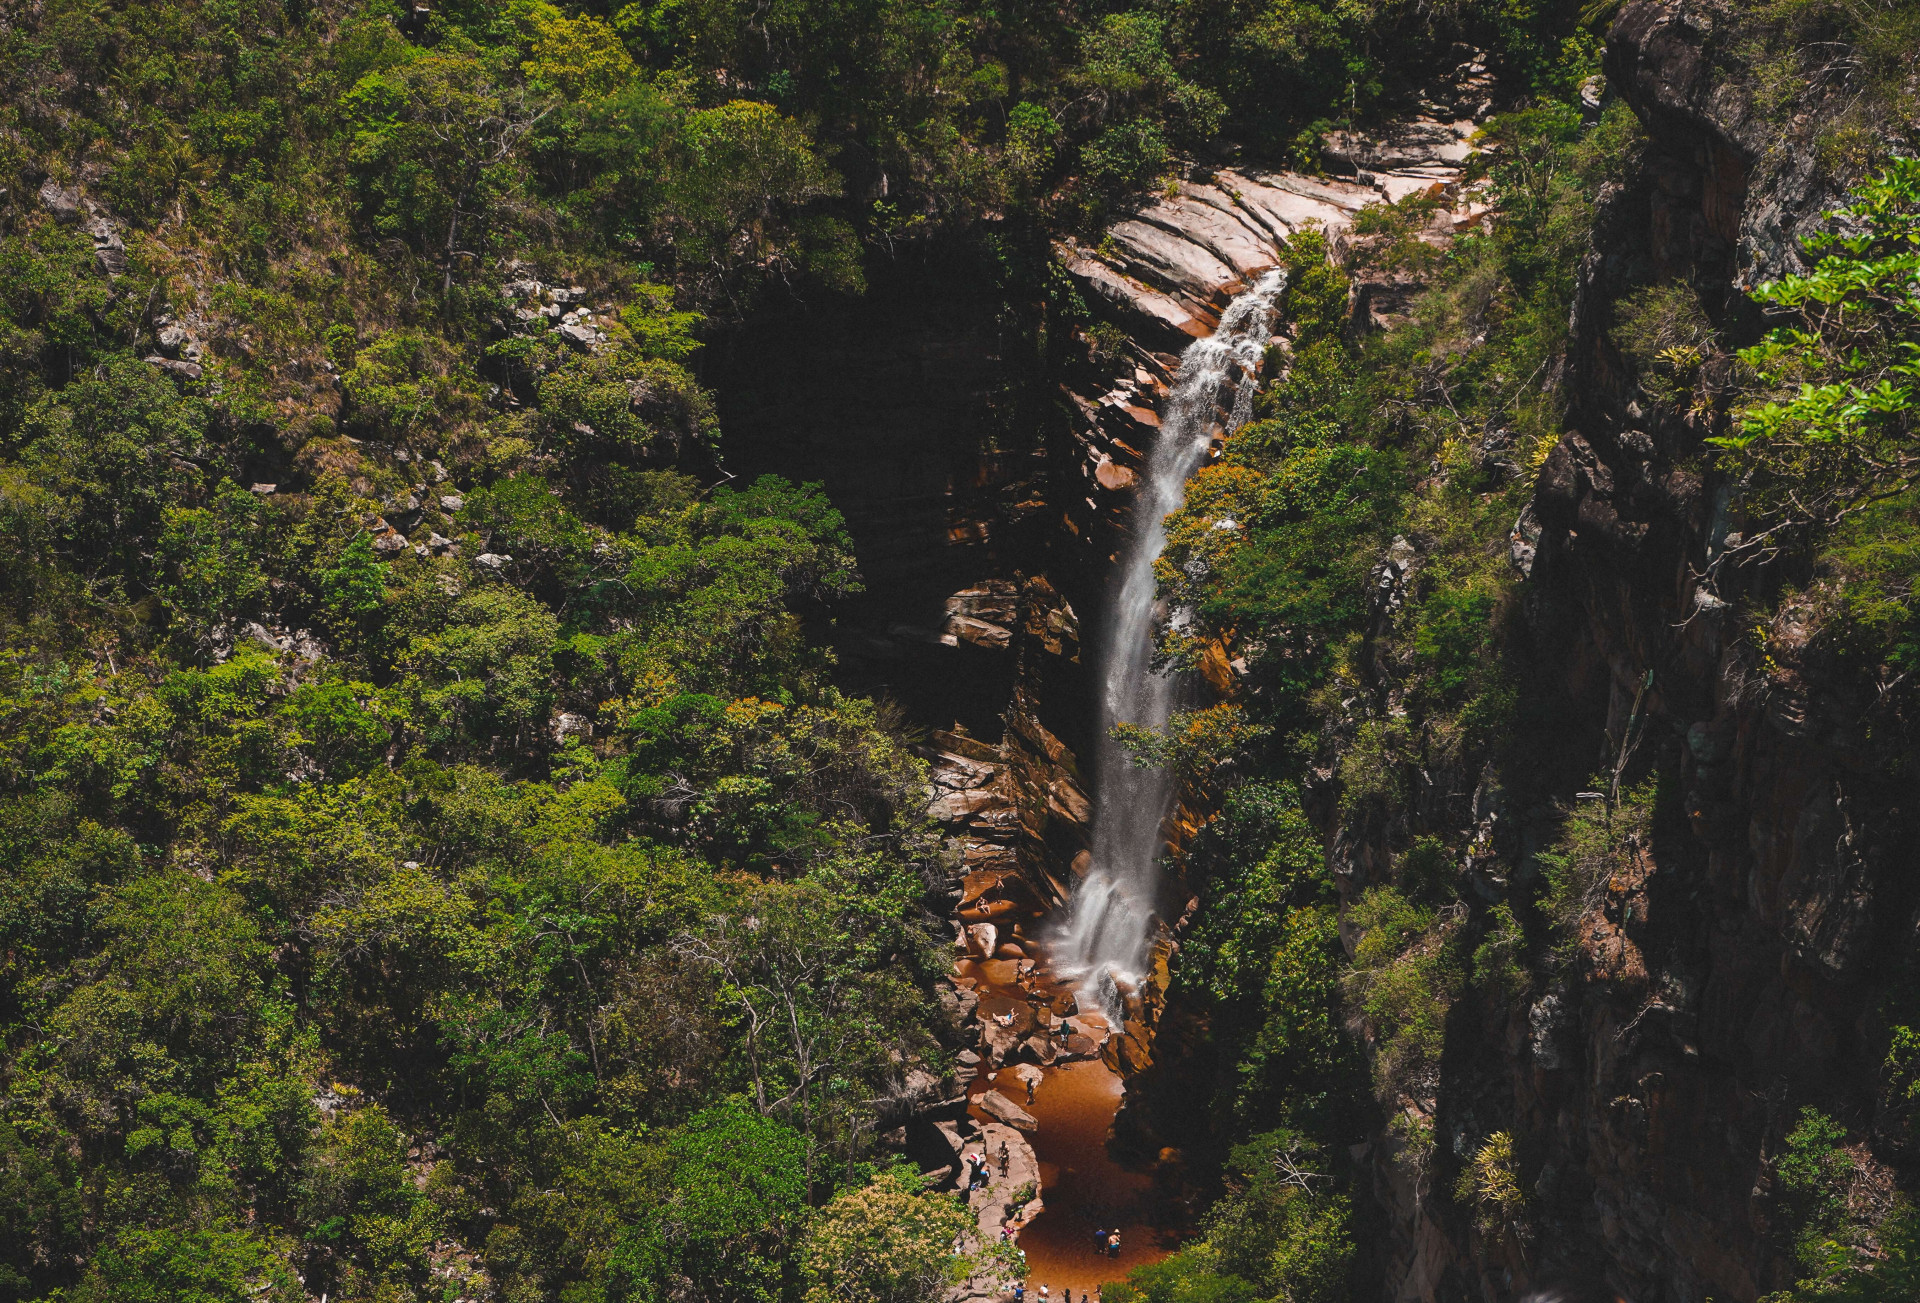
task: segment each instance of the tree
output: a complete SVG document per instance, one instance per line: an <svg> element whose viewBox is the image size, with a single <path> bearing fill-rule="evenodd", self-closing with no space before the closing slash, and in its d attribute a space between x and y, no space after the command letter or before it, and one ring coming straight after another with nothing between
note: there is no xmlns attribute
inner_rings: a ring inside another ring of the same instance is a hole
<svg viewBox="0 0 1920 1303"><path fill-rule="evenodd" d="M455 746L465 744L492 751L504 736L520 754L544 745L553 692L553 658L559 622L535 599L508 585L487 585L454 599L438 619L413 621L416 631L399 658L408 675L402 686L417 702L432 743Z"/></svg>
<svg viewBox="0 0 1920 1303"><path fill-rule="evenodd" d="M1102 130L1081 151L1082 166L1096 183L1115 192L1152 184L1170 162L1172 143L1202 144L1217 131L1226 109L1216 94L1179 76L1165 42L1165 22L1155 14L1135 11L1108 15L1082 38L1080 65L1072 79L1083 92L1076 114Z"/></svg>
<svg viewBox="0 0 1920 1303"><path fill-rule="evenodd" d="M785 1295L792 1251L804 1221L807 1185L804 1169L806 1141L790 1128L733 1103L701 1112L669 1136L647 1162L646 1182L652 1202L647 1218L624 1232L609 1262L609 1299L636 1302L693 1296L714 1303L775 1303Z"/></svg>
<svg viewBox="0 0 1920 1303"><path fill-rule="evenodd" d="M911 1003L897 977L859 962L870 957L848 924L858 922L858 912L841 908L822 884L805 880L794 883L752 883L730 911L713 917L702 931L683 933L672 945L685 962L709 969L721 979L717 999L737 1023L754 1107L763 1115L781 1117L817 1137L844 1127L851 1093L863 1079L874 1087L887 1062L885 1046L909 1030L894 1017Z"/></svg>
<svg viewBox="0 0 1920 1303"><path fill-rule="evenodd" d="M191 638L204 638L216 623L248 614L267 593L268 582L257 561L261 550L263 505L258 497L223 478L209 508L170 507L165 510L157 551L165 570L156 588L171 616Z"/></svg>
<svg viewBox="0 0 1920 1303"><path fill-rule="evenodd" d="M210 411L205 401L183 397L169 380L138 359L119 356L43 400L26 414L17 473L5 505L9 515L33 514L40 519L25 532L66 563L101 578L107 592L151 574L139 554L153 546L168 506L198 498L201 464L207 460Z"/></svg>
<svg viewBox="0 0 1920 1303"><path fill-rule="evenodd" d="M1763 284L1753 297L1799 318L1738 355L1752 383L1748 399L1734 414L1735 431L1708 440L1726 452L1746 504L1762 522L1730 552L1771 552L1786 533L1829 531L1846 517L1920 483L1916 383L1920 373L1920 158L1893 159L1886 173L1860 186L1849 206L1827 215L1840 229L1808 237L1806 244L1821 257L1812 272Z"/></svg>
<svg viewBox="0 0 1920 1303"><path fill-rule="evenodd" d="M936 1297L971 1273L971 1257L953 1253L953 1243L972 1226L973 1218L965 1205L926 1190L920 1173L910 1168L893 1168L876 1175L865 1187L840 1194L815 1217L801 1253L807 1284L806 1303L919 1303Z"/></svg>
<svg viewBox="0 0 1920 1303"><path fill-rule="evenodd" d="M364 217L374 232L403 239L442 269L442 291L450 288L457 263L485 253L496 215L496 203L519 183L520 145L548 110L527 88L499 85L480 58L461 53L411 53L398 64L363 76L341 103L353 131L348 157L359 190Z"/></svg>
<svg viewBox="0 0 1920 1303"><path fill-rule="evenodd" d="M800 270L808 271L833 288L852 291L863 287L852 230L841 222L804 211L814 201L840 194L841 182L817 155L803 126L768 103L739 100L688 115L681 133L676 165L665 196L661 230L673 243L684 266L714 294L736 300L739 287L767 277L784 278Z"/></svg>

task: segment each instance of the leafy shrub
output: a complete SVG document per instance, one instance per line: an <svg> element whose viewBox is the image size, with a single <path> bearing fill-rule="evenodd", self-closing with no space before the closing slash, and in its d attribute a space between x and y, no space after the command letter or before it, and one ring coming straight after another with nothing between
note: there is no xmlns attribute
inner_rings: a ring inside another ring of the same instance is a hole
<svg viewBox="0 0 1920 1303"><path fill-rule="evenodd" d="M616 1298L650 1298L686 1290L732 1303L773 1303L782 1296L787 1254L805 1222L806 1140L794 1130L734 1105L704 1111L673 1132L649 1156L646 1184L651 1198L641 1210L644 1218L622 1232L609 1264L609 1280Z"/></svg>
<svg viewBox="0 0 1920 1303"><path fill-rule="evenodd" d="M1349 923L1361 933L1345 983L1351 998L1373 1033L1375 1084L1383 1097L1430 1094L1437 1078L1439 1056L1444 1043L1446 1017L1465 977L1457 942L1463 911L1436 912L1416 905L1390 887L1371 887L1349 913Z"/></svg>
<svg viewBox="0 0 1920 1303"><path fill-rule="evenodd" d="M1744 545L1763 546L1780 531L1826 530L1876 500L1911 484L1920 468L1908 451L1914 429L1914 377L1920 374L1920 342L1910 286L1920 247L1920 159L1896 159L1885 174L1860 186L1849 206L1829 216L1846 231L1809 236L1808 244L1821 258L1811 273L1768 283L1754 292L1757 299L1796 314L1802 324L1781 326L1739 355L1753 393L1735 414L1737 430L1710 440L1752 481L1745 500L1766 522Z"/></svg>
<svg viewBox="0 0 1920 1303"><path fill-rule="evenodd" d="M1655 794L1652 779L1623 794L1617 807L1597 798L1580 801L1568 812L1553 848L1538 855L1549 885L1541 907L1565 938L1571 938L1581 918L1603 897L1615 875L1625 870L1648 848Z"/></svg>
<svg viewBox="0 0 1920 1303"><path fill-rule="evenodd" d="M1327 1156L1295 1133L1283 1130L1257 1136L1233 1149L1226 1166L1227 1193L1208 1217L1204 1239L1158 1264L1133 1270L1122 1284L1105 1286L1102 1297L1149 1303L1186 1303L1281 1298L1308 1303L1342 1303L1349 1298L1355 1250L1350 1200L1335 1188L1335 1178L1320 1170Z"/></svg>
<svg viewBox="0 0 1920 1303"><path fill-rule="evenodd" d="M1158 125L1147 119L1131 119L1110 126L1081 149L1080 164L1086 175L1102 188L1115 192L1152 188L1170 163L1170 149Z"/></svg>
<svg viewBox="0 0 1920 1303"><path fill-rule="evenodd" d="M265 532L262 519L266 510L259 498L224 478L216 489L210 508L171 507L165 510L155 553L165 571L156 586L159 598L190 639L204 639L215 625L253 614L267 594L269 583L258 562Z"/></svg>
<svg viewBox="0 0 1920 1303"><path fill-rule="evenodd" d="M863 1188L842 1194L824 1208L811 1223L801 1258L808 1278L807 1303L918 1303L967 1277L971 1263L951 1250L955 1239L974 1224L965 1207L925 1189L918 1171L896 1168L879 1174Z"/></svg>
<svg viewBox="0 0 1920 1303"><path fill-rule="evenodd" d="M1780 1198L1797 1256L1804 1266L1816 1266L1825 1255L1824 1244L1844 1226L1847 1188L1854 1171L1854 1161L1844 1148L1846 1129L1816 1108L1803 1107L1796 1125L1786 1134L1784 1146L1772 1165L1779 1186Z"/></svg>
<svg viewBox="0 0 1920 1303"><path fill-rule="evenodd" d="M1692 390L1698 371L1714 350L1716 336L1693 288L1685 283L1673 283L1637 290L1615 305L1616 325L1613 334L1623 353L1636 366L1642 387L1659 402L1676 403Z"/></svg>

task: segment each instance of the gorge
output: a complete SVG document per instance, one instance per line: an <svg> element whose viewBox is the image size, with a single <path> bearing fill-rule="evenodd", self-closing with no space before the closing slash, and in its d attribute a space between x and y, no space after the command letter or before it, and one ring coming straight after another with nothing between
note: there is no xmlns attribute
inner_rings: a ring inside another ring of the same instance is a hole
<svg viewBox="0 0 1920 1303"><path fill-rule="evenodd" d="M1770 929L1864 929L1865 851L1819 848L1854 837L1751 713L1738 638L1712 632L1730 598L1669 579L1711 565L1727 532L1723 509L1701 495L1696 418L1631 379L1660 365L1626 343L1637 286L1675 281L1698 288L1695 335L1753 337L1738 296L1797 264L1793 232L1809 232L1841 197L1809 142L1833 129L1821 113L1768 138L1739 75L1707 70L1708 20L1684 6L1630 6L1608 45L1606 80L1586 93L1589 130L1604 101L1631 108L1646 129L1636 171L1601 183L1591 242L1574 253L1569 352L1551 382L1570 404L1569 433L1519 447L1497 412L1470 444L1435 451L1435 482L1498 482L1524 452L1515 516L1488 533L1516 589L1513 636L1544 716L1528 725L1520 774L1486 755L1406 759L1410 793L1370 805L1339 790L1356 785L1353 754L1369 718L1391 720L1411 699L1394 631L1427 568L1459 565L1430 538L1393 537L1368 561L1376 591L1361 626L1380 648L1307 773L1304 808L1324 844L1344 910L1403 880L1410 847L1440 829L1457 838L1472 911L1544 889L1564 814L1629 763L1675 767L1697 838L1742 829L1763 846L1749 917L1677 830L1636 831L1587 918L1572 966L1505 1013L1450 994L1433 1075L1383 1092L1391 1106L1353 1145L1378 1220L1365 1223L1385 1298L1517 1298L1532 1284L1652 1299L1757 1298L1797 1272L1776 1155L1801 1142L1800 1105L1837 1082L1854 1135L1882 1136L1835 1168L1853 1191L1896 1183L1903 1142L1872 1121L1894 1105L1874 1102L1884 1069L1862 1019L1881 978L1814 977L1790 960L1816 941L1762 941ZM1391 132L1329 141L1354 180L1207 168L1098 239L1062 242L1064 262L1104 316L1131 337L1117 364L1080 372L1064 388L1072 432L1042 445L1016 493L1024 507L997 554L970 540L979 562L945 602L922 601L929 647L1004 665L1003 725L980 710L958 735L952 719L921 716L935 729L936 810L965 845L959 916L975 955L1045 971L1089 964L1102 913L1071 901L1118 902L1099 850L1104 832L1130 821L1129 845L1155 848L1158 796L1106 809L1106 727L1129 717L1111 710L1095 633L1127 601L1105 585L1139 555L1139 528L1123 523L1152 490L1177 351L1213 329L1230 298L1293 229L1263 219L1317 219L1350 272L1349 318L1360 331L1389 332L1406 319L1428 272L1381 266L1369 251L1395 237L1341 234L1366 204L1451 185L1466 160L1468 126L1409 120ZM1219 1014L1162 998L1177 958L1127 929L1101 965L1147 978L1095 1051L1128 1082L1114 1140L1140 1174L1205 1147L1195 1094L1214 1088ZM1536 1228L1445 1208L1498 1143L1518 1144ZM1437 236L1479 229L1489 199L1463 192L1419 223ZM1745 783L1788 782L1787 812L1709 813ZM1381 972L1473 935L1440 915L1434 929ZM1227 653L1195 670L1209 694L1234 693L1241 676ZM1048 1051L1020 1049L1022 1037L979 1045L981 1071ZM1192 918L1192 873L1158 904L1170 928ZM1902 963L1893 905L1877 961L1882 975ZM1168 830L1180 846L1209 812L1180 806ZM1403 1053L1390 1022L1364 1032L1376 1055ZM1375 923L1341 922L1349 956Z"/></svg>
<svg viewBox="0 0 1920 1303"><path fill-rule="evenodd" d="M0 10L0 1303L1366 1303L1905 1303L1920 1296L1920 884L1911 867L1920 685L1920 14L1916 0L257 0L35 0Z"/></svg>

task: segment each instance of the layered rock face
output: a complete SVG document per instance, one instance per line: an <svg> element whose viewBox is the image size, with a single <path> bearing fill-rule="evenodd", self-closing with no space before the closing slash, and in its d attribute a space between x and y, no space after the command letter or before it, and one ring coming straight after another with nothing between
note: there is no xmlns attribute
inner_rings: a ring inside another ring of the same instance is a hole
<svg viewBox="0 0 1920 1303"><path fill-rule="evenodd" d="M1352 169L1352 176L1316 177L1242 167L1196 173L1111 225L1096 246L1062 239L1055 251L1088 300L1125 333L1122 346L1094 341L1086 365L1070 369L1060 388L1072 411L1071 434L1078 482L1063 504L1065 529L1086 544L1087 568L1102 572L1129 520L1132 499L1181 350L1214 332L1225 304L1280 261L1280 246L1302 230L1319 229L1338 250L1361 208L1425 191L1442 198L1424 238L1438 244L1479 223L1487 212L1475 191L1460 186L1476 122L1416 118L1375 134L1335 133L1326 142L1331 163ZM1418 287L1405 271L1363 275L1355 300L1358 326L1384 324L1404 309Z"/></svg>
<svg viewBox="0 0 1920 1303"><path fill-rule="evenodd" d="M1776 663L1766 664L1729 618L1741 594L1770 599L1789 574L1715 564L1740 528L1724 484L1698 470L1707 425L1697 415L1649 400L1611 338L1612 305L1637 286L1690 283L1723 339L1737 347L1759 329L1742 289L1801 267L1796 243L1834 203L1811 142L1840 101L1812 97L1792 124L1764 121L1723 56L1741 37L1722 9L1643 0L1622 10L1607 43L1607 79L1646 125L1650 143L1638 180L1603 192L1592 246L1580 270L1565 389L1574 407L1513 535L1513 561L1524 573L1532 661L1561 693L1558 789L1568 793L1630 746L1678 778L1686 828L1657 826L1577 926L1577 959L1564 979L1499 1014L1456 1007L1432 1118L1439 1143L1463 1158L1494 1130L1510 1130L1533 1189L1527 1233L1483 1233L1389 1159L1396 1146L1384 1133L1372 1143L1376 1195L1388 1219L1388 1279L1397 1300L1511 1299L1544 1282L1571 1281L1640 1303L1753 1300L1802 1276L1778 1221L1771 1163L1803 1104L1814 1103L1875 1140L1856 1154L1863 1183L1885 1185L1907 1142L1879 1119L1880 1001L1917 935L1907 794L1878 770L1865 726L1869 706L1791 655L1807 639L1790 603L1775 629ZM1555 820L1491 773L1433 777L1474 797L1457 830L1489 848L1485 872L1524 874ZM1352 898L1387 871L1388 830L1334 824L1327 829L1344 892Z"/></svg>
<svg viewBox="0 0 1920 1303"><path fill-rule="evenodd" d="M1474 121L1436 116L1412 120L1382 134L1329 137L1329 158L1352 174L1330 179L1245 168L1196 173L1126 213L1091 247L1064 240L1054 252L1108 324L1077 338L1063 372L1033 377L1002 353L991 301L973 268L933 264L881 275L861 304L789 320L762 318L703 362L704 378L719 392L733 470L821 480L847 517L869 593L842 612L835 642L854 686L895 698L927 733L934 815L946 828L963 946L980 960L1033 959L1039 924L1065 903L1090 861L1091 778L1081 767L1097 714L1081 615L1101 605L1113 558L1132 527L1133 498L1182 349L1215 328L1222 307L1280 259L1282 242L1311 227L1339 242L1361 207L1427 190L1444 197L1427 237L1439 243L1480 220L1485 208L1459 186ZM1130 1034L1113 1038L1108 1057L1126 1072L1145 1065L1170 951L1163 944L1155 966L1162 978L1132 1001ZM1403 305L1415 286L1384 274L1360 309L1363 323ZM1171 824L1176 841L1206 816L1192 793ZM1224 659L1206 668L1215 690L1231 691L1234 678ZM1052 402L1039 401L1033 381L1051 388ZM1467 112L1489 107L1473 92Z"/></svg>

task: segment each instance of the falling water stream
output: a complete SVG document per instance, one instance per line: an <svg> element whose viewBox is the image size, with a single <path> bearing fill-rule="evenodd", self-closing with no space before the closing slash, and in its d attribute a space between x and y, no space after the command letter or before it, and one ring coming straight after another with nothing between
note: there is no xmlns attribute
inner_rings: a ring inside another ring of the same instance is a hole
<svg viewBox="0 0 1920 1303"><path fill-rule="evenodd" d="M1236 429L1247 420L1286 273L1276 268L1230 302L1213 336L1190 345L1181 359L1135 508L1136 530L1125 548L1101 646L1102 697L1091 866L1045 950L1047 972L1035 978L1071 988L1081 1009L1103 1012L1109 1028L1121 1029L1126 994L1139 991L1156 935L1165 822L1175 796L1173 778L1162 770L1138 768L1109 735L1117 723L1164 729L1186 688L1179 676L1155 670L1152 652L1167 613L1157 599L1154 565L1166 542L1164 518L1182 504L1186 482L1205 460L1216 436ZM1032 1138L1040 1170L1043 1208L1019 1233L1032 1300L1039 1284L1081 1293L1167 1255L1183 1234L1184 1220L1161 1169L1141 1170L1114 1160L1107 1144L1124 1089L1120 1076L1098 1058L1049 1067L1029 1104L1039 1124ZM1019 1092L1011 1071L987 1069L971 1088L976 1097L995 1085L1012 1097ZM1121 1249L1111 1257L1093 1250L1095 1230L1118 1230Z"/></svg>
<svg viewBox="0 0 1920 1303"><path fill-rule="evenodd" d="M1153 667L1154 642L1167 613L1157 598L1154 565L1166 542L1164 518L1182 504L1186 482L1202 464L1216 435L1236 429L1247 420L1286 271L1275 268L1230 302L1213 336L1190 344L1181 360L1135 508L1136 529L1120 559L1119 583L1103 629L1101 713L1091 867L1075 894L1065 924L1050 950L1054 971L1078 987L1086 1004L1106 1010L1111 1025L1119 1026L1120 991L1135 989L1146 971L1157 913L1164 822L1174 802L1174 780L1166 770L1138 767L1109 734L1121 722L1159 730L1168 723L1184 687L1180 677Z"/></svg>

